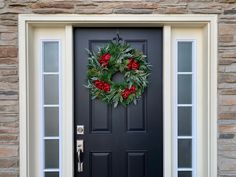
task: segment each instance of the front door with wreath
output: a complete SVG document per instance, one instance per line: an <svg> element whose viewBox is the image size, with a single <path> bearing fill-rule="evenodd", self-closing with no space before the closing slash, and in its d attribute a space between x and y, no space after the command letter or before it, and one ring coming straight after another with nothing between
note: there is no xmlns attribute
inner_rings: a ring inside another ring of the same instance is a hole
<svg viewBox="0 0 236 177"><path fill-rule="evenodd" d="M74 135L75 151L74 167L76 177L152 177L163 176L163 104L162 75L163 71L162 66L162 28L74 28L74 107L75 137Z"/></svg>

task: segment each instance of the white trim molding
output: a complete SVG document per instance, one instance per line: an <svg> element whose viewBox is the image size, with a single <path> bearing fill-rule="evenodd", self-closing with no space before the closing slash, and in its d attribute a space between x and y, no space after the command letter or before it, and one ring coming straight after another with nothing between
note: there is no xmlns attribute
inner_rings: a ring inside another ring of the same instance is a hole
<svg viewBox="0 0 236 177"><path fill-rule="evenodd" d="M68 14L48 15L26 14L21 14L19 17L19 84L20 90L19 94L20 118L20 177L32 177L33 164L31 163L32 153L32 140L31 136L32 130L31 126L33 110L31 108L33 104L36 104L32 98L34 86L32 86L32 72L37 72L32 69L32 64L37 61L32 62L35 58L31 49L34 42L34 35L35 29L60 28L62 31L63 40L62 45L61 75L62 97L62 128L62 165L61 176L73 177L73 90L73 27L163 27L163 89L164 93L163 108L164 115L163 119L164 125L164 140L163 144L164 154L163 164L164 177L176 177L174 172L173 163L173 130L173 86L173 59L172 42L173 32L178 28L184 28L201 29L204 42L203 45L204 50L203 55L205 63L204 70L206 81L202 82L201 89L204 88L204 92L206 109L202 110L207 117L207 122L205 126L206 135L205 158L206 162L205 172L198 177L217 177L217 51L217 15L211 14L189 14L173 15L169 14L163 15L154 14L142 15L136 14L132 15L127 14L113 15L84 15Z"/></svg>

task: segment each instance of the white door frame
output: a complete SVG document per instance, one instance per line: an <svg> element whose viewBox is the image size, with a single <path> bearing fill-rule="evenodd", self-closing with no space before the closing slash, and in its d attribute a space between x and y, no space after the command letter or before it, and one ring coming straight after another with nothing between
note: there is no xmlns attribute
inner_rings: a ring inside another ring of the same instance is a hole
<svg viewBox="0 0 236 177"><path fill-rule="evenodd" d="M172 177L172 136L170 132L171 129L172 107L171 73L170 75L172 61L171 50L171 31L173 27L199 27L203 28L207 43L207 51L206 58L208 62L207 70L208 84L206 92L209 99L207 103L208 109L207 115L208 121L208 125L207 129L208 133L207 165L207 177L217 177L217 27L217 15L211 15L207 14L197 15L186 14L182 15L159 15L155 14L145 15L70 15L45 15L21 14L19 17L19 78L20 96L19 100L20 112L20 177L31 177L29 172L32 164L28 163L31 156L29 146L31 142L29 138L30 128L30 100L30 92L29 71L30 67L29 62L32 58L29 49L32 38L32 29L36 27L64 27L65 31L65 45L66 43L65 55L68 61L62 63L64 72L62 84L64 92L63 97L63 115L72 121L64 121L63 132L62 138L64 139L62 157L67 160L63 162L63 176L69 177L73 177L73 132L70 130L73 130L73 95L72 91L73 85L73 75L72 71L73 61L72 43L73 39L73 26L100 27L153 27L162 26L164 29L163 42L164 46L164 79L164 98L163 102L164 110L164 158L164 177Z"/></svg>

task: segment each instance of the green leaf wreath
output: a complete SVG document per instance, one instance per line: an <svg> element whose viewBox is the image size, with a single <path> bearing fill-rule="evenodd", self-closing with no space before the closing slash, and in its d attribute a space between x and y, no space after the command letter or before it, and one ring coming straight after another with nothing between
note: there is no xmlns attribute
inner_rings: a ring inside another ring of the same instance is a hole
<svg viewBox="0 0 236 177"><path fill-rule="evenodd" d="M128 44L124 42L116 42L112 41L102 48L96 53L89 51L87 78L88 78L86 87L89 88L93 100L97 98L110 104L114 104L115 108L119 103L125 106L133 102L136 105L137 101L141 96L148 84L148 76L150 75L151 69L150 70L151 65L148 64L146 57L143 53L133 48ZM120 83L112 81L113 75L119 72L124 75L124 81Z"/></svg>

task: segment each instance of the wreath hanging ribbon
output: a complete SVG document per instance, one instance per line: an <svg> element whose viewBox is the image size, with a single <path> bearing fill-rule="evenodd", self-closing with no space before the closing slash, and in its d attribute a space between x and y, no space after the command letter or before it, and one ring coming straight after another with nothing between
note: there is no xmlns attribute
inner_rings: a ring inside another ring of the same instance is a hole
<svg viewBox="0 0 236 177"><path fill-rule="evenodd" d="M119 104L126 106L132 103L136 104L138 100L141 96L148 84L148 76L150 75L151 69L150 70L151 65L147 61L146 57L143 53L132 47L128 44L124 42L116 41L117 42L112 41L104 47L99 49L97 53L88 50L89 56L88 60L87 83L86 87L90 90L90 93L93 99L100 99L105 102L109 104L113 104L115 108ZM124 82L114 82L113 77L115 74L120 72L124 77Z"/></svg>

